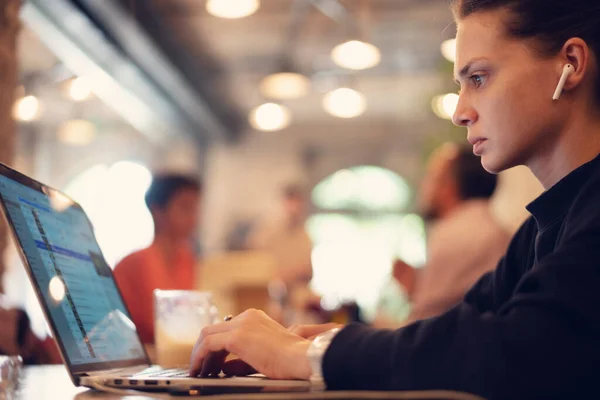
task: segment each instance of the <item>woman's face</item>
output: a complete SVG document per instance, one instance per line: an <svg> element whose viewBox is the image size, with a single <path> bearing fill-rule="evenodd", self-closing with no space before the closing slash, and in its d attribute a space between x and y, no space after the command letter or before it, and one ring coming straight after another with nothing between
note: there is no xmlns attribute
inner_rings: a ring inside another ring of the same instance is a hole
<svg viewBox="0 0 600 400"><path fill-rule="evenodd" d="M201 197L198 191L190 188L182 188L175 193L164 208L154 210L153 215L160 231L163 232L173 238L185 240L190 238L196 233L197 229L200 210Z"/></svg>
<svg viewBox="0 0 600 400"><path fill-rule="evenodd" d="M505 33L504 24L509 14L503 10L474 13L458 22L455 77L461 88L459 104L453 119L455 124L467 127L469 140L474 146L474 152L482 157L482 164L486 170L496 173L520 164L528 165L543 152L548 150L558 138L565 112L553 102L552 97L563 68L559 58L543 57L536 53L533 41L510 38Z"/></svg>

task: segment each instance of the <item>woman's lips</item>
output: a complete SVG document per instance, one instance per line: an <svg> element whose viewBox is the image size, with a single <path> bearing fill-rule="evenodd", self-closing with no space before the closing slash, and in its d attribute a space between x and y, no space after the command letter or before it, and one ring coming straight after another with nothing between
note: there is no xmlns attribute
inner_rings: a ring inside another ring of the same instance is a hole
<svg viewBox="0 0 600 400"><path fill-rule="evenodd" d="M479 137L472 139L468 141L473 145L473 153L480 156L482 154L484 145L487 140L486 138Z"/></svg>

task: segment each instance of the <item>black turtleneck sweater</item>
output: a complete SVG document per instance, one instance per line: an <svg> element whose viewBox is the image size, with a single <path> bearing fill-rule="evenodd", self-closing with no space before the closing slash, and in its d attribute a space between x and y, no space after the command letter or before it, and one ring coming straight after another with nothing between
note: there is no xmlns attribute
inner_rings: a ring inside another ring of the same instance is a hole
<svg viewBox="0 0 600 400"><path fill-rule="evenodd" d="M442 389L470 392L491 399L573 398L600 397L600 385L596 384L600 367L600 156L570 173L527 207L532 216L518 231L496 270L483 276L460 303L449 311L437 317L421 321L395 331L377 330L361 325L350 325L338 333L324 356L323 373L329 389L413 390Z"/></svg>

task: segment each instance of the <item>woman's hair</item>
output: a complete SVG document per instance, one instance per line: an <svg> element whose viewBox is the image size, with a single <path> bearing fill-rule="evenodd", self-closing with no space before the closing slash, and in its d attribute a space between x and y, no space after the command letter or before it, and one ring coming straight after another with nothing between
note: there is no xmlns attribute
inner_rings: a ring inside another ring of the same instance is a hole
<svg viewBox="0 0 600 400"><path fill-rule="evenodd" d="M474 13L505 8L511 12L509 18L506 22L506 28L509 36L519 38L532 38L537 40L539 52L544 55L553 55L560 51L566 41L571 38L578 37L584 40L596 56L597 62L600 62L600 1L596 0L452 0L454 14L456 19L460 20ZM597 72L596 83L596 100L600 105L600 79Z"/></svg>
<svg viewBox="0 0 600 400"><path fill-rule="evenodd" d="M178 191L186 189L194 191L201 195L202 191L202 182L198 178L185 175L175 174L165 174L154 176L152 182L145 195L145 201L148 209L152 210L156 208L159 209L165 209L173 197Z"/></svg>

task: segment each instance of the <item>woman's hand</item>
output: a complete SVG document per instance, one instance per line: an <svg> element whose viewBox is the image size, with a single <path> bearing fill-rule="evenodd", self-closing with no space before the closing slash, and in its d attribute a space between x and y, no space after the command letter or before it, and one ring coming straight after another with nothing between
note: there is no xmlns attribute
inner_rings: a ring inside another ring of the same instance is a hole
<svg viewBox="0 0 600 400"><path fill-rule="evenodd" d="M226 374L241 375L258 372L274 379L308 379L312 373L306 353L311 341L285 328L267 316L264 312L250 309L229 321L205 327L197 341L191 356L190 367L190 376L206 375L221 372L215 370L222 368ZM238 356L240 360L233 360L222 363L228 353L232 353ZM216 365L211 359L218 358L222 365ZM208 365L203 368L205 361Z"/></svg>
<svg viewBox="0 0 600 400"><path fill-rule="evenodd" d="M328 324L308 325L293 325L288 328L291 332L306 339L312 340L317 336L325 332L335 328L341 328L343 325L335 323L326 323Z"/></svg>

